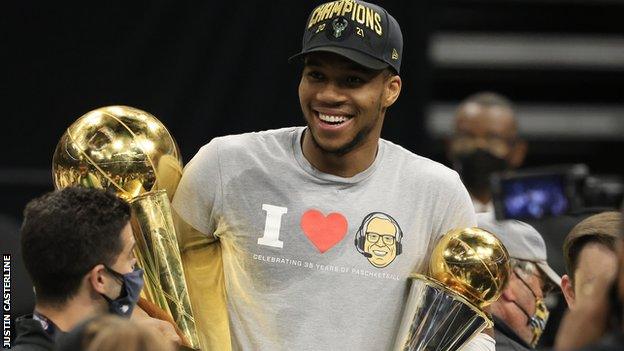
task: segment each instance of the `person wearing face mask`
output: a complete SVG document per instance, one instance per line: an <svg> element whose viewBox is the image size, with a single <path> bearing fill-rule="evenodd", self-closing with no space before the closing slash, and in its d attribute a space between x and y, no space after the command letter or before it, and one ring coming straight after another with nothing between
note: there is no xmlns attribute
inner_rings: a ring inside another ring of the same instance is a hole
<svg viewBox="0 0 624 351"><path fill-rule="evenodd" d="M112 194L100 190L81 188L68 188L49 193L33 200L26 206L21 232L22 259L34 286L36 300L33 314L16 319L17 336L13 346L14 350L52 350L56 340L85 319L99 314L108 313L128 318L133 314L143 285L143 270L136 268L136 259L133 253L135 242L129 220L130 212L129 205ZM173 341L179 341L174 329L169 323L151 318L140 318L138 322L157 330L165 337Z"/></svg>
<svg viewBox="0 0 624 351"><path fill-rule="evenodd" d="M511 102L506 98L498 94L490 92L481 92L470 96L461 103L455 114L454 127L454 132L448 143L447 154L453 168L459 173L462 180L471 195L476 212L492 212L493 208L490 187L489 178L492 173L517 168L523 163L527 148L527 143L518 137L517 122Z"/></svg>
<svg viewBox="0 0 624 351"><path fill-rule="evenodd" d="M491 213L478 213L477 218L478 226L495 234L502 242L508 250L511 261L511 272L509 280L499 300L491 305L491 312L493 316L496 345L496 351L514 350L531 350L535 348L548 320L549 312L544 300L551 291L558 289L561 279L553 269L547 263L546 247L543 238L533 227L521 221L513 220L497 221Z"/></svg>

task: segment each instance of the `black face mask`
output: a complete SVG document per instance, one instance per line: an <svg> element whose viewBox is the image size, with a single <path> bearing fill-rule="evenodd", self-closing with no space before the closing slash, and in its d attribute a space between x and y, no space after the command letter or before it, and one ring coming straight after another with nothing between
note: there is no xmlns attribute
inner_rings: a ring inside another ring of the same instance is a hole
<svg viewBox="0 0 624 351"><path fill-rule="evenodd" d="M490 185L489 177L493 173L502 171L509 168L507 161L494 155L486 150L481 149L477 149L471 152L459 154L454 160L453 165L460 176L467 189L473 194L478 194L489 193Z"/></svg>

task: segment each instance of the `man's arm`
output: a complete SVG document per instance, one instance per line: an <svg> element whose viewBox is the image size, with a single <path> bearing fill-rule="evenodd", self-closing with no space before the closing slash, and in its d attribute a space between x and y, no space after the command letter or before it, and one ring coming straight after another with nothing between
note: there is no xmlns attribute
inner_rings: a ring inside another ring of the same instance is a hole
<svg viewBox="0 0 624 351"><path fill-rule="evenodd" d="M477 224L476 216L470 195L458 176L454 180L454 188L455 192L452 199L448 202L448 208L441 222L439 230L439 235L432 245L432 249L437 243L440 237L450 230L456 228L475 227ZM478 334L461 349L465 351L495 351L495 342L493 329L489 328Z"/></svg>
<svg viewBox="0 0 624 351"><path fill-rule="evenodd" d="M218 218L222 215L222 189L218 141L215 139L201 149L186 166L172 202L173 217L185 273L185 277L202 349L209 350L231 350L231 342L227 309L221 245L215 233L219 224Z"/></svg>
<svg viewBox="0 0 624 351"><path fill-rule="evenodd" d="M198 231L182 220L174 211L174 217L187 285L202 349L213 350L231 350L231 341L227 308L221 246L219 241Z"/></svg>

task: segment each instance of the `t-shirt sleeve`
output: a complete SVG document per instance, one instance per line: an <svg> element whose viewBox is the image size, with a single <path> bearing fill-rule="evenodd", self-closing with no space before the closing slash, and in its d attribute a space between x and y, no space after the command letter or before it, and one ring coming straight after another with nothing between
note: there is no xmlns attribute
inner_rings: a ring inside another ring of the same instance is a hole
<svg viewBox="0 0 624 351"><path fill-rule="evenodd" d="M478 333L475 337L468 341L468 343L460 350L465 351L496 351L496 344L495 339L488 335L483 333Z"/></svg>
<svg viewBox="0 0 624 351"><path fill-rule="evenodd" d="M217 226L217 220L222 212L222 183L218 139L214 139L209 143L202 147L185 168L172 203L173 209L181 219L203 234L213 237Z"/></svg>
<svg viewBox="0 0 624 351"><path fill-rule="evenodd" d="M437 242L439 238L450 230L456 228L475 227L477 224L476 216L473 204L469 194L467 190L456 173L455 172L453 184L450 188L452 192L449 196L446 210L442 216L435 240Z"/></svg>
<svg viewBox="0 0 624 351"><path fill-rule="evenodd" d="M451 177L447 178L438 185L445 190L440 192L440 203L444 204L436 208L436 215L437 219L427 245L427 253L430 254L433 250L442 236L452 229L461 228L472 227L476 226L476 216L470 196L456 172ZM429 268L428 258L418 270L422 272L428 272Z"/></svg>

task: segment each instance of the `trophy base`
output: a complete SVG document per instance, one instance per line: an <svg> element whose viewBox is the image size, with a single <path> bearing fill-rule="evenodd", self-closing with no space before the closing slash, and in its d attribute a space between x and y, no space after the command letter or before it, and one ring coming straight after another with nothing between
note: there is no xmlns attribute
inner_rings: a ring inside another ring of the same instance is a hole
<svg viewBox="0 0 624 351"><path fill-rule="evenodd" d="M394 351L452 351L460 349L466 342L485 328L493 325L491 319L482 311L461 296L445 287L434 279L420 275L415 275L411 280L410 292L397 336Z"/></svg>

